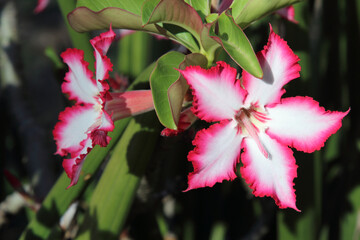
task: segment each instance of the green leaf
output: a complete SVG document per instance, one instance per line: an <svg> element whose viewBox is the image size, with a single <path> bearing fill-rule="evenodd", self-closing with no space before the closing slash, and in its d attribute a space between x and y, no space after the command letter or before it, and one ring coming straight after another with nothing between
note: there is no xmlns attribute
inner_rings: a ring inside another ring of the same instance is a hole
<svg viewBox="0 0 360 240"><path fill-rule="evenodd" d="M258 78L262 78L263 74L261 67L250 43L246 36L242 30L234 21L232 17L228 15L224 12L219 16L218 21L218 28L219 30L217 35L213 34L212 38L222 45L224 49L235 62L242 68L251 74Z"/></svg>
<svg viewBox="0 0 360 240"><path fill-rule="evenodd" d="M202 19L203 21L210 13L210 8L211 4L209 0L190 0L189 3L198 13L199 15Z"/></svg>
<svg viewBox="0 0 360 240"><path fill-rule="evenodd" d="M143 25L154 23L166 23L175 25L180 27L190 32L200 43L200 34L203 26L201 17L198 14L195 9L183 1L181 0L146 0L143 5L142 10L142 21Z"/></svg>
<svg viewBox="0 0 360 240"><path fill-rule="evenodd" d="M184 59L185 56L181 53L177 52L169 52L158 59L156 66L150 77L150 84L154 100L154 106L160 122L166 127L173 129L177 129L177 123L171 108L169 101L167 92L169 87L180 77L180 73L176 69Z"/></svg>
<svg viewBox="0 0 360 240"><path fill-rule="evenodd" d="M296 3L302 0L278 0L274 1L268 0L234 0L231 6L233 12L232 13L236 23L243 29L250 25L253 22L277 10L282 8Z"/></svg>
<svg viewBox="0 0 360 240"><path fill-rule="evenodd" d="M183 102L185 95L188 90L189 87L185 79L181 76L176 80L176 81L169 86L167 93L169 104L171 109L172 117L174 120L177 126L179 120ZM183 70L184 69L188 66L195 66L197 65L203 67L201 68L206 68L207 66L207 62L208 62L205 56L199 53L193 53L185 56L184 60L180 63L179 68L179 69Z"/></svg>
<svg viewBox="0 0 360 240"><path fill-rule="evenodd" d="M196 53L185 56L178 52L169 52L158 59L157 64L150 78L150 83L154 100L154 106L160 122L166 127L173 129L177 129L177 126L185 94L188 89L187 83L176 69L177 68L183 69L187 66L196 65L206 66L207 60L203 55Z"/></svg>
<svg viewBox="0 0 360 240"><path fill-rule="evenodd" d="M83 166L82 173L77 184L69 189L65 188L71 183L65 172L61 175L44 200L40 209L37 213L35 218L32 219L22 234L20 239L46 239L51 232L52 228L58 224L60 218L64 213L70 204L75 200L80 197L84 190L88 185L91 176L95 173L110 150L115 144L130 121L130 117L116 122L114 131L108 134L112 139L107 147L103 148L96 146L87 156ZM156 63L153 63L144 70L128 89L132 91L137 84L148 81L150 75Z"/></svg>
<svg viewBox="0 0 360 240"><path fill-rule="evenodd" d="M128 29L146 31L159 34L170 37L165 29L162 28L153 24L150 24L143 27L141 21L140 15L137 15L120 8L105 8L101 10L96 12L86 7L78 7L68 15L68 20L70 24L73 29L79 32L84 32L92 30L108 29L111 23L113 28Z"/></svg>
<svg viewBox="0 0 360 240"><path fill-rule="evenodd" d="M144 174L158 138L160 126L154 113L151 112L137 117L130 122L119 142L117 144L99 182L96 187L93 194L83 223L80 229L77 239L117 239L124 224L126 219L141 179Z"/></svg>
<svg viewBox="0 0 360 240"><path fill-rule="evenodd" d="M135 14L140 15L141 15L141 6L145 0L115 0L117 1L111 0L78 0L77 3L76 7L86 7L94 11L99 11L105 8L111 7L120 8Z"/></svg>

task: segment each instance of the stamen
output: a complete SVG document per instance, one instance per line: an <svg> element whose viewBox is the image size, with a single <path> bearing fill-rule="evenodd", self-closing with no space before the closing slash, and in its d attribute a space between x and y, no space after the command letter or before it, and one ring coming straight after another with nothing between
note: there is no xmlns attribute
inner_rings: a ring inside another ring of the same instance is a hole
<svg viewBox="0 0 360 240"><path fill-rule="evenodd" d="M265 157L265 158L269 159L269 154L261 142L258 136L257 131L251 122L248 115L246 114L248 114L246 110L241 110L239 116L236 116L237 120L240 120L243 124L250 136L251 137L253 138L259 148L261 152Z"/></svg>

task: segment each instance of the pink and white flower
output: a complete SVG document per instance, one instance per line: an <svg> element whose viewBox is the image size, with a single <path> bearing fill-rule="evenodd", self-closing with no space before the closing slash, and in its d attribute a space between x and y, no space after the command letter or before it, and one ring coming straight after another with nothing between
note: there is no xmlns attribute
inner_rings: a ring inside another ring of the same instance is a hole
<svg viewBox="0 0 360 240"><path fill-rule="evenodd" d="M112 71L112 64L106 54L110 46L116 35L115 35L111 28L108 32L103 33L90 41L94 49L95 60L95 80L92 73L88 68L88 64L84 59L84 54L82 50L74 49L68 49L60 55L69 67L69 71L65 77L65 81L62 85L62 91L69 95L69 99L76 102L75 106L67 108L59 115L59 121L56 125L53 133L57 146L57 154L64 156L70 155L70 159L63 159L63 166L68 176L72 180L69 187L77 183L85 155L96 145L106 146L111 139L106 134L114 129L114 125L110 115L104 110L104 106L107 92L109 87L105 80L109 77L108 71Z"/></svg>
<svg viewBox="0 0 360 240"><path fill-rule="evenodd" d="M36 8L34 9L34 13L37 14L43 11L48 5L50 0L38 0L38 2Z"/></svg>
<svg viewBox="0 0 360 240"><path fill-rule="evenodd" d="M285 7L280 9L275 12L275 13L279 15L283 18L287 20L296 24L299 22L295 20L295 10L293 6L287 6L289 7Z"/></svg>
<svg viewBox="0 0 360 240"><path fill-rule="evenodd" d="M84 160L86 156L95 145L99 145L103 147L107 146L111 138L106 134L114 129L113 121L146 112L154 109L151 90L142 90L119 93L110 93L108 84L105 80L109 79L109 71L112 71L112 64L106 53L116 36L110 27L109 31L101 34L90 41L94 49L95 63L95 79L92 72L88 68L88 64L84 59L84 54L82 50L74 49L68 49L60 55L69 67L69 71L65 77L65 81L62 85L62 91L69 95L69 99L76 101L75 106L66 108L59 116L59 120L54 129L53 133L57 146L57 154L64 156L70 155L70 158L63 160L63 166L68 176L71 180L70 187L76 184L79 178Z"/></svg>
<svg viewBox="0 0 360 240"><path fill-rule="evenodd" d="M188 177L188 190L207 186L212 187L215 183L236 178L236 166L240 158L243 164L240 170L242 176L252 189L255 196L271 196L280 208L290 207L297 211L293 179L297 176L297 168L292 150L288 147L293 147L300 151L312 152L321 148L330 135L334 134L341 126L341 120L349 112L330 112L319 106L318 102L309 97L299 97L281 98L285 91L282 86L299 76L300 69L299 58L294 54L285 41L273 32L270 25L270 34L268 42L264 49L257 54L258 59L262 67L264 75L263 79L258 79L244 71L242 81L236 78L237 73L235 69L223 62L218 62L216 66L206 70L196 66L188 67L184 70L179 70L185 78L193 91L194 98L193 111L199 118L208 122L217 122L208 128L198 132L193 142L195 149L189 153L188 158L193 164L194 170Z"/></svg>

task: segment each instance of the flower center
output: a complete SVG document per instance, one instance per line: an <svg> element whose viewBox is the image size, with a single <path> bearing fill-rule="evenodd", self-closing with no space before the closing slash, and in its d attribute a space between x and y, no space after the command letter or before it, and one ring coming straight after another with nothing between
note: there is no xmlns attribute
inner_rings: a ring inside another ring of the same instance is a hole
<svg viewBox="0 0 360 240"><path fill-rule="evenodd" d="M265 112L264 112L257 107L252 105L250 108L242 108L236 113L235 118L238 124L238 128L241 133L245 135L249 136L255 141L261 152L268 160L269 157L269 153L261 142L259 138L258 133L261 131L265 131L266 126L265 125L265 124L268 119Z"/></svg>

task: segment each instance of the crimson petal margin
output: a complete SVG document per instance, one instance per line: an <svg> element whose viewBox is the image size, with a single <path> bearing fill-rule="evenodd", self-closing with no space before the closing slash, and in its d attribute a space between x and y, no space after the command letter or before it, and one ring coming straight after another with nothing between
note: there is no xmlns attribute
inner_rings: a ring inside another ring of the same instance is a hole
<svg viewBox="0 0 360 240"><path fill-rule="evenodd" d="M294 97L282 99L282 103L267 108L270 120L267 123L268 128L267 133L273 138L284 144L295 148L300 151L310 153L323 147L326 140L342 126L341 120L348 114L349 110L347 112L327 111L322 107L320 107L318 102L309 97L301 97Z"/></svg>
<svg viewBox="0 0 360 240"><path fill-rule="evenodd" d="M285 208L289 207L299 211L296 206L296 199L293 180L297 175L296 171L297 167L293 153L290 148L279 143L275 140L271 138L267 134L263 133L259 133L259 139L270 154L270 159L265 158L255 141L249 137L245 138L243 142L243 146L244 151L241 155L241 160L244 166L240 168L241 175L253 190L253 194L260 197L267 196L272 197L280 208Z"/></svg>
<svg viewBox="0 0 360 240"><path fill-rule="evenodd" d="M62 85L62 89L63 93L69 94L69 99L74 100L79 104L83 103L86 104L88 103L95 104L97 103L96 97L99 95L99 90L95 81L92 77L93 77L93 73L88 69L88 63L84 59L84 53L82 50L74 49L68 49L61 54L63 61L67 64L69 68L69 72L67 72L65 77L65 81Z"/></svg>
<svg viewBox="0 0 360 240"><path fill-rule="evenodd" d="M257 53L257 56L264 74L263 79L259 79L244 71L242 75L243 79L243 84L248 93L246 100L246 103L257 103L263 106L270 104L279 103L281 97L285 92L283 86L292 80L299 77L301 68L298 63L299 59L293 52L284 40L279 36L273 32L271 25L270 26L270 33L268 43L263 50Z"/></svg>
<svg viewBox="0 0 360 240"><path fill-rule="evenodd" d="M112 69L112 65L113 66L110 60L106 55L109 48L111 44L115 39L116 35L110 26L110 30L101 34L90 40L90 42L94 49L95 60L96 78L98 87L101 93L104 89L108 90L107 84L102 81L109 78L109 76L108 72L113 70ZM106 86L102 85L106 84Z"/></svg>
<svg viewBox="0 0 360 240"><path fill-rule="evenodd" d="M195 149L188 154L188 159L193 163L194 171L188 175L188 183L189 185L186 191L193 189L207 186L211 187L216 183L225 180L232 180L237 177L235 173L236 169L236 165L239 161L240 152L242 139L243 139L242 135L237 130L236 122L225 120L211 126L207 129L204 129L198 132L193 142Z"/></svg>
<svg viewBox="0 0 360 240"><path fill-rule="evenodd" d="M240 81L236 79L236 70L224 62L218 62L216 66L207 70L203 69L199 66L190 66L183 70L179 70L187 81L193 91L194 100L193 105L193 111L199 118L209 122L220 121L226 119L232 119L242 106L246 93L241 87Z"/></svg>
<svg viewBox="0 0 360 240"><path fill-rule="evenodd" d="M66 108L64 111L59 114L59 121L56 125L53 132L54 138L56 142L57 148L57 154L64 156L70 153L73 157L78 155L81 150L85 147L84 142L89 138L88 134L90 129L94 123L96 123L99 118L101 118L101 112L94 109L92 105L86 105L84 106L78 105Z"/></svg>

